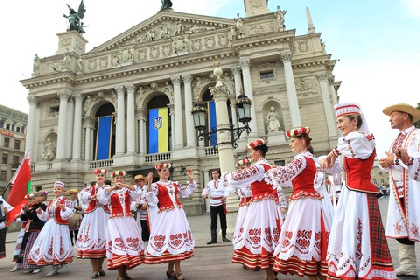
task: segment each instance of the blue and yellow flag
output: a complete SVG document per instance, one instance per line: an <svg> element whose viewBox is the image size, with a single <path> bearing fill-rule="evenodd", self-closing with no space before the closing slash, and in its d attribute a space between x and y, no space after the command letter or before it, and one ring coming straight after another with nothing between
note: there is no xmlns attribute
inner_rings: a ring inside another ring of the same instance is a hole
<svg viewBox="0 0 420 280"><path fill-rule="evenodd" d="M99 117L98 120L98 124L96 144L95 159L98 160L107 159L111 158L112 133L112 124L113 116L107 116L103 117Z"/></svg>
<svg viewBox="0 0 420 280"><path fill-rule="evenodd" d="M209 132L218 130L217 129L217 120L216 109L216 105L214 101L210 101L207 103L208 121L208 126ZM213 136L209 138L209 146L213 146L217 145L217 136L213 134Z"/></svg>
<svg viewBox="0 0 420 280"><path fill-rule="evenodd" d="M167 107L163 108L149 110L149 126L148 133L149 131L148 154L168 152L169 135L168 116L168 108Z"/></svg>

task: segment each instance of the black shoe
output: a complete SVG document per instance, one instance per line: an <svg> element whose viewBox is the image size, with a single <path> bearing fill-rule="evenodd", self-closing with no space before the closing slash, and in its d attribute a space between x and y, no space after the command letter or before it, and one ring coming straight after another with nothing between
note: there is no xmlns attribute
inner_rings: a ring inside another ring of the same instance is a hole
<svg viewBox="0 0 420 280"><path fill-rule="evenodd" d="M225 237L227 236L223 236L222 240L224 241L222 242L232 242L230 240Z"/></svg>
<svg viewBox="0 0 420 280"><path fill-rule="evenodd" d="M212 239L206 243L209 245L210 244L217 243L217 240Z"/></svg>
<svg viewBox="0 0 420 280"><path fill-rule="evenodd" d="M102 277L106 275L106 273L103 269L99 269L98 272L100 277Z"/></svg>

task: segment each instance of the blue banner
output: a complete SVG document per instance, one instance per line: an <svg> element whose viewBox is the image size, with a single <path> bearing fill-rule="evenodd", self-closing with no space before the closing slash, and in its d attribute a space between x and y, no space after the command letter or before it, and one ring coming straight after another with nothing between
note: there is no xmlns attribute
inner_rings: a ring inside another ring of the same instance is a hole
<svg viewBox="0 0 420 280"><path fill-rule="evenodd" d="M98 126L97 133L96 146L95 159L98 160L107 159L111 158L112 131L112 123L113 117L111 116L107 116L103 117L99 117L98 120Z"/></svg>
<svg viewBox="0 0 420 280"><path fill-rule="evenodd" d="M161 108L149 110L148 129L149 134L148 149L149 154L157 153L161 153L168 152L169 142L169 128L168 123L169 121L168 108Z"/></svg>
<svg viewBox="0 0 420 280"><path fill-rule="evenodd" d="M216 105L214 101L209 101L208 104L208 126L209 132L218 130L217 129L217 120L216 109ZM209 146L213 146L217 145L217 135L215 135L209 138Z"/></svg>

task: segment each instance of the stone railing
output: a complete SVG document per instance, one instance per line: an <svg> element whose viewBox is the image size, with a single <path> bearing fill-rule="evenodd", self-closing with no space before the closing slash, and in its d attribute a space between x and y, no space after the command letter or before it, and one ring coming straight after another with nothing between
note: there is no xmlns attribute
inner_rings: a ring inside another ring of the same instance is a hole
<svg viewBox="0 0 420 280"><path fill-rule="evenodd" d="M106 159L104 160L90 161L89 164L89 169L94 169L108 167L112 167L113 161L113 159Z"/></svg>
<svg viewBox="0 0 420 280"><path fill-rule="evenodd" d="M214 147L204 147L204 155L207 156L211 156L218 155L218 150L217 146L212 146Z"/></svg>
<svg viewBox="0 0 420 280"><path fill-rule="evenodd" d="M146 163L150 163L166 161L170 161L171 157L171 152L165 152L167 153L163 153L149 154L145 156L145 161Z"/></svg>

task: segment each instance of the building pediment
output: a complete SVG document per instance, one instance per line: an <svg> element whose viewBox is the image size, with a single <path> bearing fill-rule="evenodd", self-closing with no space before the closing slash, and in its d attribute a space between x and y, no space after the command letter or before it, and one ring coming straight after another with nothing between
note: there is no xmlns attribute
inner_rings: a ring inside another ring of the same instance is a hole
<svg viewBox="0 0 420 280"><path fill-rule="evenodd" d="M122 33L90 51L88 54L101 52L118 49L129 46L137 46L147 44L155 44L161 41L176 40L174 39L181 36L184 37L196 34L209 32L226 28L235 24L235 20L193 14L173 12L172 10L160 12L148 19Z"/></svg>

